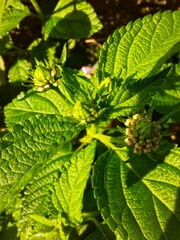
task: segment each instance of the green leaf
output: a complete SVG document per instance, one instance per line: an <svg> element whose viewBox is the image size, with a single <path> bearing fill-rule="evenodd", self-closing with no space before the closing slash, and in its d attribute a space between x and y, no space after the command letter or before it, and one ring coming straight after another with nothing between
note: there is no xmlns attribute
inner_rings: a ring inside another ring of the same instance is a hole
<svg viewBox="0 0 180 240"><path fill-rule="evenodd" d="M0 211L2 211L5 207L9 205L16 193L17 193L23 189L35 175L37 170L59 150L65 143L69 141L78 134L82 127L77 125L72 119L59 117L60 116L51 116L39 115L37 116L17 125L8 133L3 137L3 140L0 144L1 153L0 168Z"/></svg>
<svg viewBox="0 0 180 240"><path fill-rule="evenodd" d="M95 140L92 144L81 150L74 153L68 165L64 169L59 180L54 182L53 201L57 208L60 212L64 212L67 216L72 225L78 225L82 220L81 209L82 211L83 203L82 205L84 192L88 180L92 162L93 162L95 154L96 143Z"/></svg>
<svg viewBox="0 0 180 240"><path fill-rule="evenodd" d="M142 155L134 155L130 163L125 163L123 159L120 158L118 152L108 151L99 158L95 165L93 180L94 192L100 210L103 217L112 230L116 235L117 239L125 240L126 239L146 239L151 240L166 239L171 240L178 239L180 232L179 190L180 182L180 164L179 160L180 156L180 149L175 147L165 159L157 162L156 160L152 161L146 154Z"/></svg>
<svg viewBox="0 0 180 240"><path fill-rule="evenodd" d="M21 20L25 17L30 14L28 7L23 5L23 4L19 2L15 2L17 3L13 5L7 5L3 13L2 20L0 27L0 35L9 31L17 26Z"/></svg>
<svg viewBox="0 0 180 240"><path fill-rule="evenodd" d="M10 69L8 73L9 82L13 83L16 82L23 82L28 81L26 80L30 77L29 76L30 65L27 60L23 59L18 59Z"/></svg>
<svg viewBox="0 0 180 240"><path fill-rule="evenodd" d="M2 34L4 35L0 36L0 54L3 55L7 53L7 51L11 49L12 47L12 40L10 34Z"/></svg>
<svg viewBox="0 0 180 240"><path fill-rule="evenodd" d="M6 0L2 0L0 3L0 25L1 27L2 18L5 6Z"/></svg>
<svg viewBox="0 0 180 240"><path fill-rule="evenodd" d="M66 98L75 105L75 104L78 100L81 101L85 101L86 103L94 98L95 87L90 80L83 75L82 72L68 68L63 68L61 75L61 79L59 82L59 89L65 98Z"/></svg>
<svg viewBox="0 0 180 240"><path fill-rule="evenodd" d="M65 0L67 1L59 1L55 9L54 8L54 13L46 23L45 26L45 33L46 37L60 38L64 38L67 39L72 38L76 39L83 38L89 36L98 31L102 28L102 26L94 11L94 10L90 4L83 0L79 1L69 0Z"/></svg>
<svg viewBox="0 0 180 240"><path fill-rule="evenodd" d="M135 114L144 110L144 106L150 102L152 96L157 90L166 76L169 71L169 68L166 68L158 74L151 77L148 77L144 79L133 82L127 83L121 83L120 87L118 86L114 88L109 97L108 102L109 106L111 107L108 114L110 114L111 118L116 118L122 116Z"/></svg>
<svg viewBox="0 0 180 240"><path fill-rule="evenodd" d="M33 179L27 186L25 192L26 197L25 198L23 202L23 207L22 216L27 218L28 216L25 215L32 214L38 214L42 216L46 216L57 217L58 212L56 208L54 206L52 200L52 193L51 191L54 185L54 181L59 180L60 176L61 176L61 172L63 172L64 166L69 165L70 160L72 155L72 149L64 149L64 147L59 151L51 158L40 167L36 173L36 174ZM27 227L27 222L26 222L24 227Z"/></svg>
<svg viewBox="0 0 180 240"><path fill-rule="evenodd" d="M52 200L52 189L56 180L58 180L65 165L69 164L72 154L72 149L68 146L64 147L59 151L41 167L38 170L32 181L27 185L25 192L25 196L22 207L21 220L21 224L19 229L20 235L23 239L31 239L29 238L40 233L43 240L43 233L45 238L49 234L57 234L58 228L56 225L58 225L58 215L59 213L55 207ZM46 225L50 226L44 229L44 226L48 226ZM39 218L42 218L40 222ZM34 220L34 216L36 216ZM49 223L46 221L50 221Z"/></svg>
<svg viewBox="0 0 180 240"><path fill-rule="evenodd" d="M180 12L179 10L172 12L169 10L162 13L159 12L152 16L150 15L145 16L143 19L139 19L134 22L135 23L131 22L126 26L121 27L120 29L115 31L113 35L109 37L105 43L101 52L97 73L100 81L109 76L114 76L118 78L126 79L132 76L134 79L143 78L154 75L165 62L173 55L180 50Z"/></svg>
<svg viewBox="0 0 180 240"><path fill-rule="evenodd" d="M37 234L44 234L44 238L48 234L56 234L59 229L58 216L62 215L66 213L70 221L77 223L78 220L82 220L81 214L82 206L82 200L85 188L89 175L91 164L94 158L96 144L94 143L85 148L73 154L71 149L68 144L67 147L62 149L58 152L42 166L38 170L32 181L28 184L24 193L26 197L24 199L22 207L22 213L21 224L19 230L21 237L27 236L25 239L29 239ZM44 229L43 225L49 226Z"/></svg>
<svg viewBox="0 0 180 240"><path fill-rule="evenodd" d="M179 64L176 64L175 66L168 75L165 79L165 80L161 86L161 87L157 93L152 97L153 103L155 106L157 111L165 115L174 110L176 110L178 111L179 106L180 108L180 74L178 74L178 65L180 66L180 62ZM173 118L179 121L180 121L180 116L179 112L178 112L174 114Z"/></svg>
<svg viewBox="0 0 180 240"><path fill-rule="evenodd" d="M27 240L33 239L34 240L45 240L49 239L54 240L61 239L60 232L58 228L56 228L56 224L58 224L58 220L52 219L48 219L41 216L33 215L32 214L30 219L29 217L29 222L26 224L29 224L25 227L27 227L23 232L19 232L20 239ZM67 239L68 238L64 238L62 239Z"/></svg>
<svg viewBox="0 0 180 240"><path fill-rule="evenodd" d="M74 106L78 101L82 102L86 107L89 111L93 107L93 103L95 96L96 89L89 79L85 77L78 71L64 68L63 70L59 65L60 76L58 80L58 86L43 92L36 92L31 90L25 94L23 91L20 95L4 108L7 126L10 127L15 124L22 121L26 120L30 117L40 113L45 114L59 114L65 117L75 117L75 113Z"/></svg>
<svg viewBox="0 0 180 240"><path fill-rule="evenodd" d="M71 116L72 118L73 111L72 104L70 103L57 92L57 91L50 89L50 90L40 93L36 92L30 93L26 95L22 93L15 99L4 108L4 109L6 120L5 120L8 127L10 127L29 118L38 115L36 114L59 115L70 117Z"/></svg>

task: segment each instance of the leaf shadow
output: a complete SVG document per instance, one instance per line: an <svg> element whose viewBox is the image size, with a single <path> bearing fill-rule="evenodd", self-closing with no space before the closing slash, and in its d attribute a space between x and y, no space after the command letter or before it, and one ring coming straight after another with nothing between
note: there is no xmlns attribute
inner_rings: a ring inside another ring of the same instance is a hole
<svg viewBox="0 0 180 240"><path fill-rule="evenodd" d="M152 171L156 168L158 164L161 164L164 160L164 158L161 162L157 161L154 161L149 158L147 154L141 155L135 155L135 154L129 158L131 159L130 162L127 164L129 165L129 169L127 177L126 182L127 187L129 188L133 187L133 185L140 181L141 181L141 179L145 177L148 173Z"/></svg>
<svg viewBox="0 0 180 240"><path fill-rule="evenodd" d="M175 213L173 214L171 214L171 216L166 225L164 232L165 233L161 235L163 236L160 236L159 240L164 240L168 239L169 240L173 240L178 239L178 236L180 236L180 217L178 217L180 214L180 189L179 187L176 199L175 207L173 212Z"/></svg>
<svg viewBox="0 0 180 240"><path fill-rule="evenodd" d="M131 161L127 164L129 169L127 174L126 183L127 187L129 188L134 187L134 185L140 181L150 172L154 170L159 165L164 163L165 158L174 146L174 145L175 144L163 141L162 145L155 155L152 154L150 157L147 153L147 155L140 155L140 156L130 153L130 157ZM163 227L162 232L158 239L159 240L172 240L179 239L178 236L180 236L180 188L178 188L174 207L173 212L170 212L170 210L167 210L167 214L170 214L169 219L170 220L166 220L165 227ZM157 161L154 160L156 159Z"/></svg>
<svg viewBox="0 0 180 240"><path fill-rule="evenodd" d="M58 38L69 39L69 38L73 39L77 39L86 37L90 35L91 29L91 23L89 18L87 14L82 11L74 9L73 11L65 15L66 16L62 18L54 16L53 19L54 25L50 32L49 36L53 37L54 38Z"/></svg>
<svg viewBox="0 0 180 240"><path fill-rule="evenodd" d="M166 157L174 146L174 144L169 142L165 140L163 140L160 144L160 146L158 150L154 152L146 154L142 154L142 155L135 154L131 151L130 153L129 151L129 159L127 162L129 169L127 176L126 184L128 188L132 187L135 184L143 179L147 174L155 169L158 165L163 164L164 161Z"/></svg>

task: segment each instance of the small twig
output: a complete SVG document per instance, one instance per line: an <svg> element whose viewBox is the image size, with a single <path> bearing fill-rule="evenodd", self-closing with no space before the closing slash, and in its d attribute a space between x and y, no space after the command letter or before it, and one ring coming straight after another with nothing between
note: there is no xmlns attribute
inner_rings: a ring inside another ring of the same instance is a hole
<svg viewBox="0 0 180 240"><path fill-rule="evenodd" d="M88 44L92 44L96 45L100 48L102 48L102 44L101 44L94 39L85 39L84 42Z"/></svg>

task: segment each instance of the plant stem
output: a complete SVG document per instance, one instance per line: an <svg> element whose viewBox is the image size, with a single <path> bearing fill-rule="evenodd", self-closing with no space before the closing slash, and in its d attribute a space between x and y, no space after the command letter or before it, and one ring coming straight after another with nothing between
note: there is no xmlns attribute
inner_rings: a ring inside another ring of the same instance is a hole
<svg viewBox="0 0 180 240"><path fill-rule="evenodd" d="M94 137L95 138L102 142L105 145L112 150L116 152L116 153L120 158L120 159L124 161L128 160L127 152L127 148L126 146L122 147L118 148L120 147L113 146L115 145L112 143L111 144L111 139L113 139L109 136L108 136L101 134L95 134Z"/></svg>
<svg viewBox="0 0 180 240"><path fill-rule="evenodd" d="M100 224L97 220L96 218L92 218L91 220L92 220L101 233L103 237L107 240L109 240L105 234Z"/></svg>
<svg viewBox="0 0 180 240"><path fill-rule="evenodd" d="M99 230L105 239L108 240L108 239L103 230L102 229L101 225L100 224L95 217L99 215L100 214L99 210L94 210L96 211L82 213L82 215L85 221L89 221L91 220Z"/></svg>
<svg viewBox="0 0 180 240"><path fill-rule="evenodd" d="M83 212L82 215L86 222L87 221L88 221L97 216L100 214L99 210L94 210L96 211L87 212Z"/></svg>
<svg viewBox="0 0 180 240"><path fill-rule="evenodd" d="M36 11L42 19L43 15L43 14L36 0L30 0Z"/></svg>
<svg viewBox="0 0 180 240"><path fill-rule="evenodd" d="M58 219L57 217L58 222L58 226L57 226L59 230L60 239L63 240L67 240L67 237L66 237L63 229L61 215L58 215Z"/></svg>
<svg viewBox="0 0 180 240"><path fill-rule="evenodd" d="M83 147L87 145L86 143L82 143L74 152L74 154L80 151Z"/></svg>
<svg viewBox="0 0 180 240"><path fill-rule="evenodd" d="M107 146L107 147L112 149L113 150L117 150L118 148L114 146L111 142L111 137L109 136L107 136L103 134L98 133L93 136L96 140L97 139Z"/></svg>

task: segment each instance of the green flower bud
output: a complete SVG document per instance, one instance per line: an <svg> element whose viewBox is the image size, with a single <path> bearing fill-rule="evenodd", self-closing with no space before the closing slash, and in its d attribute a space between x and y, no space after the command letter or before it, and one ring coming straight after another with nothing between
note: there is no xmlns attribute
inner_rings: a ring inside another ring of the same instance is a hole
<svg viewBox="0 0 180 240"><path fill-rule="evenodd" d="M133 136L136 137L138 137L138 133L135 129L133 132Z"/></svg>
<svg viewBox="0 0 180 240"><path fill-rule="evenodd" d="M59 70L56 66L56 68L51 64L47 62L43 63L43 62L36 61L36 69L31 72L31 77L36 90L40 92L41 92L50 88L52 84L54 87L58 86L58 80L60 73L59 75Z"/></svg>
<svg viewBox="0 0 180 240"><path fill-rule="evenodd" d="M87 122L87 118L88 119L90 115L84 108L81 102L79 101L77 101L74 107L74 109L73 116L77 119L81 121L82 124L83 122L83 124Z"/></svg>
<svg viewBox="0 0 180 240"><path fill-rule="evenodd" d="M144 142L145 139L144 134L143 136L139 136L139 140Z"/></svg>
<svg viewBox="0 0 180 240"><path fill-rule="evenodd" d="M139 145L143 146L144 145L144 141L140 140L139 143Z"/></svg>
<svg viewBox="0 0 180 240"><path fill-rule="evenodd" d="M146 139L150 138L152 136L152 132L151 128L147 129L146 130L146 131L144 135Z"/></svg>
<svg viewBox="0 0 180 240"><path fill-rule="evenodd" d="M146 143L149 143L149 145L152 141L152 139L146 139Z"/></svg>
<svg viewBox="0 0 180 240"><path fill-rule="evenodd" d="M41 66L37 66L37 67L34 73L34 84L38 86L42 86L46 84L47 84L50 79L50 74L49 70L44 68L44 70Z"/></svg>

